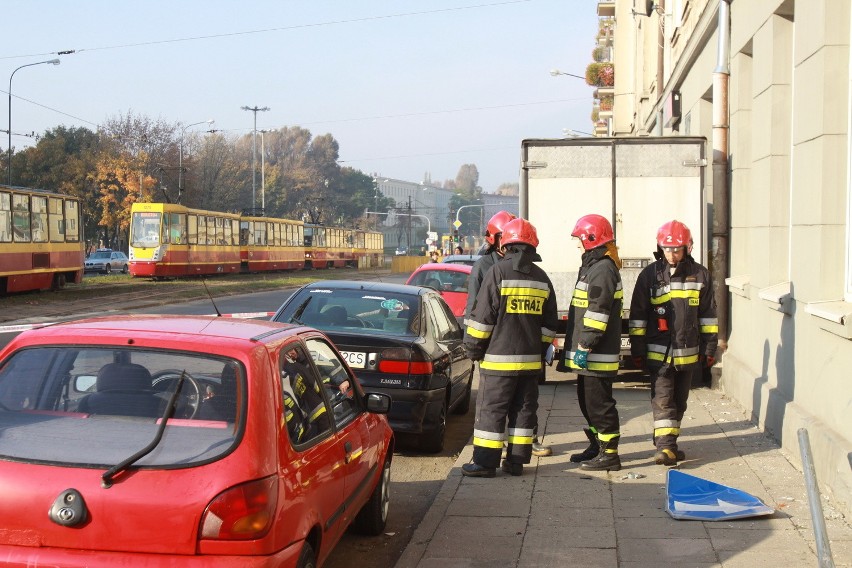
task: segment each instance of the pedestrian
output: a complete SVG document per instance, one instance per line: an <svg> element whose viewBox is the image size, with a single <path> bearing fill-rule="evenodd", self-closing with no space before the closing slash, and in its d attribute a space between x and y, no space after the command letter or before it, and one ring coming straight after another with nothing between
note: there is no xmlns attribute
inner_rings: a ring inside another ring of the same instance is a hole
<svg viewBox="0 0 852 568"><path fill-rule="evenodd" d="M557 367L557 371L577 373L577 395L580 409L588 425L584 430L590 444L583 452L569 456L570 461L578 463L583 470L620 470L621 464L618 449L620 434L619 416L613 393L613 383L619 368L621 337L621 313L623 301L623 289L619 271L623 262L619 258L611 223L601 215L591 214L580 217L570 235L579 239L579 245L584 251L570 305L563 357Z"/></svg>
<svg viewBox="0 0 852 568"><path fill-rule="evenodd" d="M509 222L515 219L515 215L502 209L490 218L484 234L485 242L485 250L481 251L481 257L473 264L468 284L468 296L465 311L465 320L471 312L485 274L489 271L491 267L503 258L503 253L501 247L501 237L504 226ZM533 442L533 455L540 457L549 456L552 452L551 448L540 443L536 433Z"/></svg>
<svg viewBox="0 0 852 568"><path fill-rule="evenodd" d="M654 254L657 260L645 268L638 277L631 302L629 328L633 363L638 368L647 368L650 374L653 418L653 439L656 450L655 464L671 466L686 458L677 443L692 381L692 374L714 364L717 346L718 324L710 271L692 258L693 240L689 228L680 221L674 220L661 225L657 233L657 250Z"/></svg>
<svg viewBox="0 0 852 568"><path fill-rule="evenodd" d="M472 310L468 317L464 348L468 358L480 362L480 379L476 404L473 461L462 466L462 475L477 477L495 477L497 466L510 475L519 476L523 474L523 465L531 462L534 434L537 425L538 381L544 372L543 357L554 339L558 316L554 289L546 273L533 263L541 259L535 250L539 243L535 229L526 219L513 219L503 226L501 247L505 257L488 271L483 280ZM504 440L508 441L506 458L500 463Z"/></svg>
<svg viewBox="0 0 852 568"><path fill-rule="evenodd" d="M455 247L454 254L458 255L462 255L464 254L464 250L460 245Z"/></svg>
<svg viewBox="0 0 852 568"><path fill-rule="evenodd" d="M432 251L430 254L430 262L434 263L438 263L439 261L438 251Z"/></svg>

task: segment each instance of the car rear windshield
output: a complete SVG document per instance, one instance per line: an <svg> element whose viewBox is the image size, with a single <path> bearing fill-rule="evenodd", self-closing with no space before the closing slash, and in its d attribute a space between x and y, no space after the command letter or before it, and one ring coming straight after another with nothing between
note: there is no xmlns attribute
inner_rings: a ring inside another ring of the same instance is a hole
<svg viewBox="0 0 852 568"><path fill-rule="evenodd" d="M450 270L422 270L414 275L409 283L410 285L426 286L439 290L455 292L467 292L470 274L465 272Z"/></svg>
<svg viewBox="0 0 852 568"><path fill-rule="evenodd" d="M169 399L181 381L174 416L168 422L162 439L153 451L134 464L138 466L185 466L214 459L228 452L237 441L244 415L239 402L246 400L244 373L235 361L203 355L144 349L113 349L73 346L28 348L15 352L0 368L0 459L99 467L113 466L144 448L154 439Z"/></svg>
<svg viewBox="0 0 852 568"><path fill-rule="evenodd" d="M289 303L287 308L277 319L282 322L299 323L325 331L363 331L371 333L416 336L420 335L420 299L418 295L379 292L367 290L322 289L315 288L306 290L299 294Z"/></svg>

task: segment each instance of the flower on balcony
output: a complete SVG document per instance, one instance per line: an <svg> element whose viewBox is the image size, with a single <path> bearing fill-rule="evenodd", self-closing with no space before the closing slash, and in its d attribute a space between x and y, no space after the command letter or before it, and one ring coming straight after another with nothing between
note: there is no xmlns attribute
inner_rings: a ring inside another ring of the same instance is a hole
<svg viewBox="0 0 852 568"><path fill-rule="evenodd" d="M614 84L614 65L609 62L594 62L589 64L586 70L586 83L592 86L603 87L612 87Z"/></svg>
<svg viewBox="0 0 852 568"><path fill-rule="evenodd" d="M604 95L600 99L599 107L601 111L611 111L613 108L613 102L614 97L611 95Z"/></svg>

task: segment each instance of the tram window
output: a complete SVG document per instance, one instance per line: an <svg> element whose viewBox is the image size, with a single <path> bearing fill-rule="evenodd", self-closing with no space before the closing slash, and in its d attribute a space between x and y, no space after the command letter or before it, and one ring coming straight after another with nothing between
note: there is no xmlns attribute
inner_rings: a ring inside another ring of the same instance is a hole
<svg viewBox="0 0 852 568"><path fill-rule="evenodd" d="M266 242L266 223L262 222L255 222L255 244L259 246L264 246Z"/></svg>
<svg viewBox="0 0 852 568"><path fill-rule="evenodd" d="M12 197L12 207L14 240L17 242L29 242L31 238L30 233L30 222L29 201L28 196L14 194Z"/></svg>
<svg viewBox="0 0 852 568"><path fill-rule="evenodd" d="M192 245L198 244L198 216L194 215L188 215L188 243Z"/></svg>
<svg viewBox="0 0 852 568"><path fill-rule="evenodd" d="M0 242L11 242L12 238L12 227L11 204L10 194L0 192Z"/></svg>
<svg viewBox="0 0 852 568"><path fill-rule="evenodd" d="M33 196L31 200L31 222L33 242L48 242L48 226L47 197Z"/></svg>
<svg viewBox="0 0 852 568"><path fill-rule="evenodd" d="M248 246L253 239L253 235L251 232L250 223L246 221L241 221L239 233L240 237L240 246Z"/></svg>
<svg viewBox="0 0 852 568"><path fill-rule="evenodd" d="M64 202L65 212L65 238L67 242L79 242L80 238L79 229L79 208L77 202L69 199Z"/></svg>
<svg viewBox="0 0 852 568"><path fill-rule="evenodd" d="M48 226L49 240L52 242L64 242L65 225L63 215L62 200L58 198L48 198Z"/></svg>
<svg viewBox="0 0 852 568"><path fill-rule="evenodd" d="M233 245L232 232L232 220L228 219L224 221L224 240L225 238L224 244L228 246Z"/></svg>

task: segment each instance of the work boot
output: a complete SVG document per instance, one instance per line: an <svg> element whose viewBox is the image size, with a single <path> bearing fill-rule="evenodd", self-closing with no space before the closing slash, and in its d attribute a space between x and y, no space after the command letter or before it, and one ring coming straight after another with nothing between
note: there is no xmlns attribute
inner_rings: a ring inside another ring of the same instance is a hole
<svg viewBox="0 0 852 568"><path fill-rule="evenodd" d="M599 441L600 451L596 457L587 461L583 461L580 465L581 469L589 471L617 471L621 469L621 464L617 449L618 448L619 436L617 436L606 442Z"/></svg>
<svg viewBox="0 0 852 568"><path fill-rule="evenodd" d="M590 444L582 453L572 454L569 458L570 461L576 463L588 461L596 457L599 453L600 447L596 434L589 428L584 428L584 432L589 440Z"/></svg>
<svg viewBox="0 0 852 568"><path fill-rule="evenodd" d="M533 441L532 446L532 455L540 457L544 457L552 455L552 449L548 446L539 443L537 436Z"/></svg>
<svg viewBox="0 0 852 568"><path fill-rule="evenodd" d="M475 463L467 463L462 466L462 472L463 476L473 477L494 478L496 475L496 468L488 468Z"/></svg>
<svg viewBox="0 0 852 568"><path fill-rule="evenodd" d="M657 451L654 456L655 462L658 465L672 466L677 465L677 462L685 458L685 454L681 451L674 449L665 448Z"/></svg>
<svg viewBox="0 0 852 568"><path fill-rule="evenodd" d="M505 458L501 465L501 470L513 476L521 476L523 472L523 464L511 462Z"/></svg>

